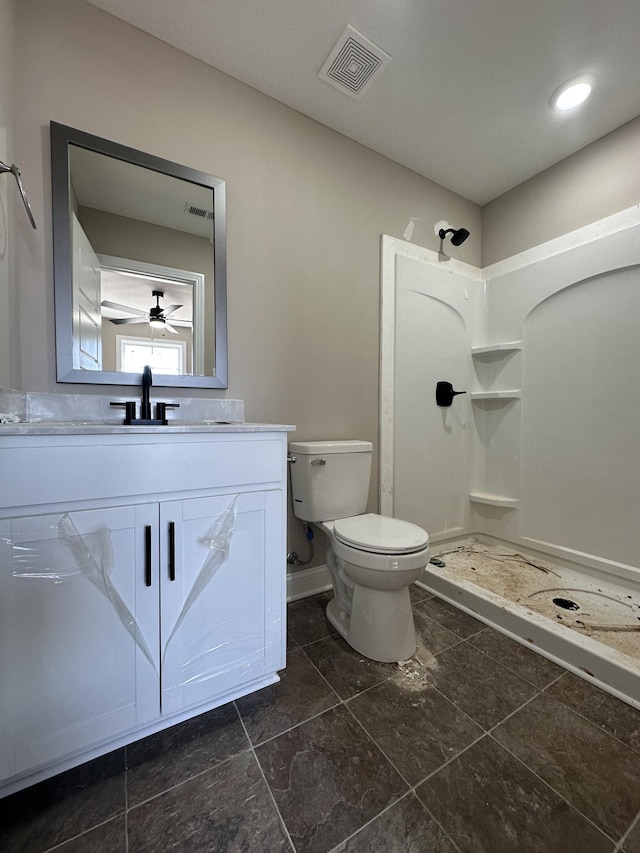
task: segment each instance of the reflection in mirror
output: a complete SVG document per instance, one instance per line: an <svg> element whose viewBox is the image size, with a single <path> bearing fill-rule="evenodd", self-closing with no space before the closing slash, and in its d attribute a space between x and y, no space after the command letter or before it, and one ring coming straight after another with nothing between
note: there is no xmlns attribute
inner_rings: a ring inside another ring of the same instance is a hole
<svg viewBox="0 0 640 853"><path fill-rule="evenodd" d="M140 384L141 365L151 365L156 386L226 388L226 266L224 181L220 179L51 122L57 367L58 381L109 384Z"/></svg>

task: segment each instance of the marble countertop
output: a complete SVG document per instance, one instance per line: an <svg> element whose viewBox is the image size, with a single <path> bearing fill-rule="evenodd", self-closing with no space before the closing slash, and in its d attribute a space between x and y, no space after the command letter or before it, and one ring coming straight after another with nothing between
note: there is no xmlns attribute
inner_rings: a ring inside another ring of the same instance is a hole
<svg viewBox="0 0 640 853"><path fill-rule="evenodd" d="M153 433L170 434L193 433L252 433L282 431L295 431L296 427L292 425L249 423L227 423L210 421L196 422L182 422L176 421L166 426L144 425L126 426L122 423L72 422L41 421L36 423L16 423L0 424L0 436L43 435L106 434L104 435Z"/></svg>

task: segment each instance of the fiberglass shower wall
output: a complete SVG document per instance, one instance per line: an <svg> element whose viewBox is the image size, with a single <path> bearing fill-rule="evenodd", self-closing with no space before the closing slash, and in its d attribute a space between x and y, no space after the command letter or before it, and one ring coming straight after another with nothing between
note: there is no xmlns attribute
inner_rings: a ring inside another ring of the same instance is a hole
<svg viewBox="0 0 640 853"><path fill-rule="evenodd" d="M636 578L640 559L640 236L640 217L636 211L555 241L482 271L446 263L433 253L386 238L386 345L383 325L382 510L424 526L434 542L471 533L483 533L594 567ZM468 394L455 398L449 410L435 406L435 382L447 380ZM390 303L390 252L394 259L392 307ZM393 314L392 346L388 338Z"/></svg>
<svg viewBox="0 0 640 853"><path fill-rule="evenodd" d="M383 456L387 455L388 465L382 464L383 487L389 483L387 499L392 501L392 507L382 505L382 511L421 525L428 531L432 540L465 534L470 528L468 489L471 447L469 394L457 396L450 408L438 408L434 402L437 381L450 381L456 390L469 390L472 335L481 295L481 284L472 267L464 265L447 266L430 263L426 259L433 255L422 250L416 257L395 254L395 296L393 304L394 320L387 325L388 355L391 362L389 406L393 427L393 439L385 443L383 414Z"/></svg>

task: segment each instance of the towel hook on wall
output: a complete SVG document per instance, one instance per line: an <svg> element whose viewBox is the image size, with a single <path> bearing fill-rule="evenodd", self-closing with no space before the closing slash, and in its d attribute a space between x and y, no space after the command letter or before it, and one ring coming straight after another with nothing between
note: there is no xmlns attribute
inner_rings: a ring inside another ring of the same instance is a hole
<svg viewBox="0 0 640 853"><path fill-rule="evenodd" d="M21 171L14 163L10 166L0 160L0 174L7 173L11 173L15 178L30 221L33 228L36 229L36 224L23 186L21 180Z"/></svg>

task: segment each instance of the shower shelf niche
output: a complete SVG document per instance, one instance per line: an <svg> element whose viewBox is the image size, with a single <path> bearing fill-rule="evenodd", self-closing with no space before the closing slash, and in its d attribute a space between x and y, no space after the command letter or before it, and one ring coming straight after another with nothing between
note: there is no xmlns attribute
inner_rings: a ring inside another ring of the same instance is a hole
<svg viewBox="0 0 640 853"><path fill-rule="evenodd" d="M483 346L476 346L471 348L472 357L482 356L483 355L497 353L505 353L520 351L522 348L522 341L513 341L515 342L498 343L498 344Z"/></svg>
<svg viewBox="0 0 640 853"><path fill-rule="evenodd" d="M502 400L506 401L520 399L521 393L520 389L516 389L512 390L490 391L483 391L471 392L471 397L472 401L495 400Z"/></svg>
<svg viewBox="0 0 640 853"><path fill-rule="evenodd" d="M477 459L485 458L489 447L495 463L489 467L484 464L477 464L471 478L469 501L482 519L488 514L482 512L482 507L491 507L502 515L519 509L519 451L520 405L513 405L521 400L522 391L520 386L522 382L521 365L522 340L517 339L503 340L493 344L483 344L470 348L477 385L469 392L473 409L473 419L476 429Z"/></svg>
<svg viewBox="0 0 640 853"><path fill-rule="evenodd" d="M469 494L470 500L475 503L479 503L492 506L507 508L517 508L520 499L505 496L478 492L473 492Z"/></svg>

